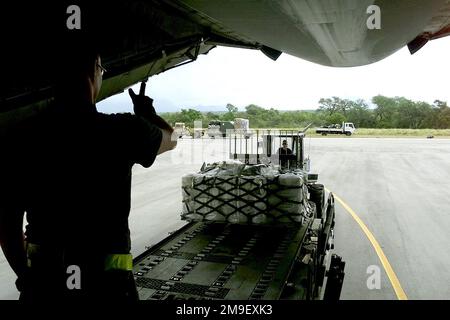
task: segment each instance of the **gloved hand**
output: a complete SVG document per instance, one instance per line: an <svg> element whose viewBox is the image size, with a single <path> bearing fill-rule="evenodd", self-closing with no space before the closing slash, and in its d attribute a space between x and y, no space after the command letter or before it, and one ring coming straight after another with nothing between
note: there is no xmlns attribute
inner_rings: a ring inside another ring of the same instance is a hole
<svg viewBox="0 0 450 320"><path fill-rule="evenodd" d="M132 89L131 88L128 90L134 106L134 111L136 115L147 117L151 117L156 114L156 112L153 106L153 99L147 96L143 95L136 95Z"/></svg>

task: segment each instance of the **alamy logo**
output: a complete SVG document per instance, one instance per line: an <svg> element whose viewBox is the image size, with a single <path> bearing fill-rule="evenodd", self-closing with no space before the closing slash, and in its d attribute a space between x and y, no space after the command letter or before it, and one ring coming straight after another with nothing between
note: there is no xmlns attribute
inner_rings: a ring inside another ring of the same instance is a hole
<svg viewBox="0 0 450 320"><path fill-rule="evenodd" d="M366 22L367 27L369 30L380 29L381 29L381 10L379 6L375 5L371 5L367 8L366 13L370 15Z"/></svg>
<svg viewBox="0 0 450 320"><path fill-rule="evenodd" d="M66 25L69 30L74 30L74 29L78 30L81 29L81 11L79 6L75 5L71 5L67 7L66 13L69 14L69 15L66 21Z"/></svg>
<svg viewBox="0 0 450 320"><path fill-rule="evenodd" d="M79 266L75 265L71 265L67 267L67 271L66 271L69 275L66 282L67 287L70 291L75 289L80 290L81 288L81 270Z"/></svg>
<svg viewBox="0 0 450 320"><path fill-rule="evenodd" d="M369 290L380 289L381 289L381 271L379 266L373 265L369 265L366 272L369 276L366 282L367 287Z"/></svg>

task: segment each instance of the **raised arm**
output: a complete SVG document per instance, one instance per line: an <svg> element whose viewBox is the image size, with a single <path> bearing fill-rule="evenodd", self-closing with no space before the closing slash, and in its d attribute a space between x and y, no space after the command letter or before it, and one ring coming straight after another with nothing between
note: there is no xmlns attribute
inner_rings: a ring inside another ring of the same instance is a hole
<svg viewBox="0 0 450 320"><path fill-rule="evenodd" d="M147 96L139 94L137 96L131 88L129 90L129 94L133 102L135 114L144 118L148 121L156 126L161 129L162 135L161 143L157 153L160 154L175 148L177 144L177 138L172 127L162 118L156 114L156 112L153 106L153 99Z"/></svg>

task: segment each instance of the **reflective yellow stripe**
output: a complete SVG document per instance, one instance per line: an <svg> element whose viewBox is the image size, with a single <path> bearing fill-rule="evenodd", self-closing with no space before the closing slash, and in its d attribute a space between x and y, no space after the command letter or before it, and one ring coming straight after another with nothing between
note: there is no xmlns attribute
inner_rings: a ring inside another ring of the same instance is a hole
<svg viewBox="0 0 450 320"><path fill-rule="evenodd" d="M40 249L40 245L35 244L31 243L26 243L26 247L28 252L33 253L35 253L39 251Z"/></svg>
<svg viewBox="0 0 450 320"><path fill-rule="evenodd" d="M133 259L131 254L111 254L106 256L105 261L105 271L112 270L117 270L132 271L133 263ZM27 259L27 266L31 268L32 262L32 258L41 250L41 246L36 244L30 243L26 243Z"/></svg>
<svg viewBox="0 0 450 320"><path fill-rule="evenodd" d="M33 255L36 255L40 250L40 245L37 245L32 243L26 242L26 247L27 263L27 267L31 268L32 266L32 259Z"/></svg>
<svg viewBox="0 0 450 320"><path fill-rule="evenodd" d="M131 254L111 254L106 256L105 263L105 271L112 270L117 270L132 271L133 263Z"/></svg>

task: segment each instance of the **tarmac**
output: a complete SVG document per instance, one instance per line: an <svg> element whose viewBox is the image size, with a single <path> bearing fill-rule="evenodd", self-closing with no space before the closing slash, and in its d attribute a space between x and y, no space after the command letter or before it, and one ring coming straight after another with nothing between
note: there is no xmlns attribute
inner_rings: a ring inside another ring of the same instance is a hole
<svg viewBox="0 0 450 320"><path fill-rule="evenodd" d="M335 252L346 261L345 277L341 299L357 299L366 300L383 299L394 300L402 297L401 292L409 299L450 299L450 196L450 140L444 139L407 138L311 138L305 138L305 154L310 155L312 173L319 173L319 182L341 199L368 229L364 230L356 220L340 202L336 201ZM136 256L186 223L180 220L181 204L181 175L198 171L203 162L221 161L227 159L230 147L221 139L180 139L176 150L160 155L151 168L145 169L138 165L133 168L132 207L129 219L133 246L132 253ZM15 275L9 267L2 253L0 253L0 299L18 299L18 293L14 287ZM368 230L383 253L377 252L366 234Z"/></svg>

